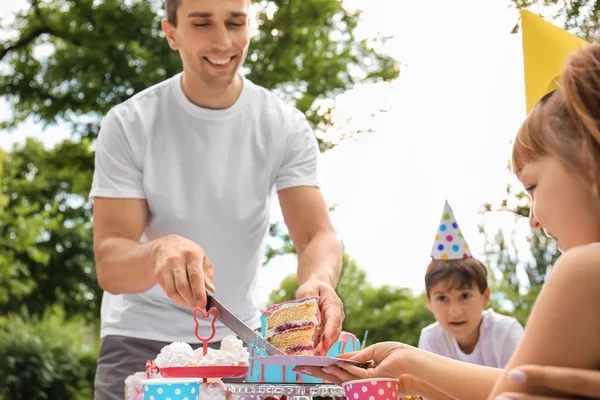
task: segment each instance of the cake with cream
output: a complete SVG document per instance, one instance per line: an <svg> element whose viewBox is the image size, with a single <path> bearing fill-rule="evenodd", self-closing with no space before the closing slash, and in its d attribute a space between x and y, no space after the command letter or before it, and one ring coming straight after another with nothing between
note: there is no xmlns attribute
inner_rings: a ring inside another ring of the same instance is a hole
<svg viewBox="0 0 600 400"><path fill-rule="evenodd" d="M312 297L303 299L287 301L270 307L263 313L262 319L266 325L266 340L274 346L286 354L291 355L314 355L315 345L315 339L319 332L320 316L318 297Z"/></svg>
<svg viewBox="0 0 600 400"><path fill-rule="evenodd" d="M237 397L230 392L226 391L224 384L220 379L211 378L205 379L197 378L198 387L193 385L195 378L185 378L183 383L180 379L164 378L157 372L154 376L150 376L140 382L144 388L138 387L135 380L139 376L135 375L126 380L126 400L191 400L195 399L210 400L231 400ZM186 342L173 342L163 347L155 359L148 362L152 367L156 366L159 370L168 368L181 367L212 366L242 366L247 368L249 360L248 350L237 337L231 335L224 338L221 342L220 349L208 348L205 355L202 346L195 350Z"/></svg>
<svg viewBox="0 0 600 400"><path fill-rule="evenodd" d="M314 356L314 338L320 334L320 311L317 297L284 302L270 307L261 315L261 337L267 340L282 351L293 356L302 355ZM247 381L251 383L298 383L321 384L326 383L320 378L302 374L294 371L295 365L266 365L260 362L260 356L266 356L265 352L251 342L248 349L250 353L250 363L248 371ZM359 341L354 334L347 332L341 332L339 339L335 342L327 352L326 357L336 357L343 353L359 350L360 345Z"/></svg>
<svg viewBox="0 0 600 400"><path fill-rule="evenodd" d="M229 366L248 365L249 354L247 348L243 346L243 342L231 334L223 339L219 350L210 348L207 349L207 354L203 355L203 348L201 347L195 350L187 343L183 342L174 342L162 348L154 361L155 365L160 368L212 365L217 366Z"/></svg>

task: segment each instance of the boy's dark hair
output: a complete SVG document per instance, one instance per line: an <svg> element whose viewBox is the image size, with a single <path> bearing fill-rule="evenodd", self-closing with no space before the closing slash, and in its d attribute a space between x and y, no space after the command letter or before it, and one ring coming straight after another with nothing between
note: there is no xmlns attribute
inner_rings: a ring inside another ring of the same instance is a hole
<svg viewBox="0 0 600 400"><path fill-rule="evenodd" d="M452 289L457 289L470 288L474 286L478 288L482 294L488 288L487 277L487 268L482 262L475 258L471 257L467 258L452 260L432 260L427 269L425 276L425 283L427 295L429 296L431 288L440 281L448 281Z"/></svg>
<svg viewBox="0 0 600 400"><path fill-rule="evenodd" d="M177 24L177 11L179 7L181 4L181 0L165 0L165 5L167 20L174 26L178 25Z"/></svg>

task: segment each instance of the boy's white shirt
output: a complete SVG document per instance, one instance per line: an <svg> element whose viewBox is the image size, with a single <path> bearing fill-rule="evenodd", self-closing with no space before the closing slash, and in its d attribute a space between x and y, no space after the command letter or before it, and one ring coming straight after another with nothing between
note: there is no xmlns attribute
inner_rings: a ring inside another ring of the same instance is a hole
<svg viewBox="0 0 600 400"><path fill-rule="evenodd" d="M519 322L514 318L499 314L490 308L483 312L483 318L480 328L480 334L479 339L472 353L466 354L461 350L455 338L442 328L440 324L436 322L424 328L421 332L418 348L453 359L474 364L497 368L504 368L523 337L524 331Z"/></svg>

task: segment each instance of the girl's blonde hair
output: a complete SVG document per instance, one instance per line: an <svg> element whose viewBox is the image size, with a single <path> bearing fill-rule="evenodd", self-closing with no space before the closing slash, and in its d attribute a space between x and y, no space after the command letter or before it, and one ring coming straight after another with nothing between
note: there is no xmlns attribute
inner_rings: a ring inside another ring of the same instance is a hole
<svg viewBox="0 0 600 400"><path fill-rule="evenodd" d="M600 42L597 41L573 53L567 60L563 77L558 89L542 98L527 117L520 129L515 140L512 155L512 170L518 174L525 164L548 155L555 156L569 169L591 184L595 194L598 195L600 186Z"/></svg>

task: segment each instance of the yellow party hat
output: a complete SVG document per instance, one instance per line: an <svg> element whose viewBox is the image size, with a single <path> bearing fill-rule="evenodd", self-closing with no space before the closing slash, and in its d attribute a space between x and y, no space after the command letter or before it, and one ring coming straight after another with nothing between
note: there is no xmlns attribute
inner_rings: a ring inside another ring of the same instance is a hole
<svg viewBox="0 0 600 400"><path fill-rule="evenodd" d="M538 15L526 10L521 11L523 53L526 102L527 114L531 111L537 102L545 95L558 88L558 83L563 72L566 58L573 52L586 46L588 42L546 21Z"/></svg>
<svg viewBox="0 0 600 400"><path fill-rule="evenodd" d="M433 246L431 252L432 259L439 260L459 259L472 257L471 253L449 204L446 200L443 212Z"/></svg>

